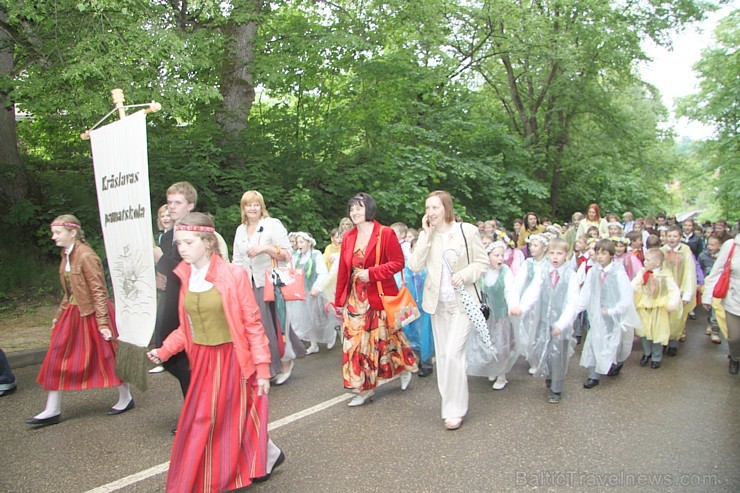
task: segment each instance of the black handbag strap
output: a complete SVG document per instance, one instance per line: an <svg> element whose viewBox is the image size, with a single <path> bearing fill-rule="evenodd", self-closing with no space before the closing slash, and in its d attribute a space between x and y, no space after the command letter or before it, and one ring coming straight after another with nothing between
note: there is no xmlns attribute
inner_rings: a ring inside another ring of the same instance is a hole
<svg viewBox="0 0 740 493"><path fill-rule="evenodd" d="M464 231L463 227L463 223L461 221L460 226L462 235L464 240L467 260L468 261L468 265L470 265L470 258L468 248L468 244ZM476 283L474 281L473 286L479 301L482 305L483 302L483 298L482 300L480 293L478 291Z"/></svg>

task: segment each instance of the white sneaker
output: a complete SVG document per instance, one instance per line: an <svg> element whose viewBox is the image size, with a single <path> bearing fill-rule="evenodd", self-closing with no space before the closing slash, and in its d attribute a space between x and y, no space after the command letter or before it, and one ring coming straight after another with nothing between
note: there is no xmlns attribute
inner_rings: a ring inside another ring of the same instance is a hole
<svg viewBox="0 0 740 493"><path fill-rule="evenodd" d="M529 369L528 372L530 375L534 375L536 372L536 368L533 367Z"/></svg>
<svg viewBox="0 0 740 493"><path fill-rule="evenodd" d="M307 355L314 354L319 352L319 348L318 345L311 345L306 351L306 353Z"/></svg>
<svg viewBox="0 0 740 493"><path fill-rule="evenodd" d="M333 339L331 343L327 344L327 349L330 350L333 348L336 343L337 339L337 333L338 332L334 331L334 335Z"/></svg>
<svg viewBox="0 0 740 493"><path fill-rule="evenodd" d="M161 365L159 365L149 370L148 373L153 374L160 373L164 371L165 370L163 366Z"/></svg>
<svg viewBox="0 0 740 493"><path fill-rule="evenodd" d="M495 390L503 390L508 383L508 379L500 377L498 378L497 378L495 383L491 387Z"/></svg>

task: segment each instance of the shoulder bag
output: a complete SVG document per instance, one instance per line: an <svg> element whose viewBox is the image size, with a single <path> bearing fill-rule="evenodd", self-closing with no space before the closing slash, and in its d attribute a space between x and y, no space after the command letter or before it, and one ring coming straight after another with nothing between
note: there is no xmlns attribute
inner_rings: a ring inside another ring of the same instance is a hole
<svg viewBox="0 0 740 493"><path fill-rule="evenodd" d="M388 325L399 330L414 321L420 318L421 314L415 301L411 293L405 285L405 278L401 270L402 284L397 295L393 296L384 294L381 281L377 281L377 288L387 319ZM379 232L376 248L376 266L380 264L380 253L382 241L382 232L385 226L381 226Z"/></svg>
<svg viewBox="0 0 740 493"><path fill-rule="evenodd" d="M713 290L713 297L721 299L726 297L729 289L730 277L732 258L735 250L736 244L733 239L733 244L728 257L724 265L724 268Z"/></svg>

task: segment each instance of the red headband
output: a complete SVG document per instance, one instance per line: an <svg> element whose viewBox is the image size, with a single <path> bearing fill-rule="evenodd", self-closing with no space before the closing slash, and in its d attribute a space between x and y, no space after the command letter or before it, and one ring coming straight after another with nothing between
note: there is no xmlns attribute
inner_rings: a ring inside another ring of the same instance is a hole
<svg viewBox="0 0 740 493"><path fill-rule="evenodd" d="M76 229L81 229L81 225L75 223L60 221L55 221L51 223L51 227L56 226L71 228Z"/></svg>
<svg viewBox="0 0 740 493"><path fill-rule="evenodd" d="M196 232L211 233L211 234L215 233L215 228L206 226L182 225L177 225L175 228L176 231L191 231Z"/></svg>

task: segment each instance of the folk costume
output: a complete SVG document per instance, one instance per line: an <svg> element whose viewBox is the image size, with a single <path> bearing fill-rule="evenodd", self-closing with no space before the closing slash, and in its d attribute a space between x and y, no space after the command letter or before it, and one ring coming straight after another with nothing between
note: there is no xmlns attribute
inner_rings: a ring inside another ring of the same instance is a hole
<svg viewBox="0 0 740 493"><path fill-rule="evenodd" d="M212 255L208 264L200 269L182 262L174 271L181 281L179 305L180 326L170 334L158 351L159 358L164 361L184 350L188 354L192 372L191 385L184 402L177 427L167 478L167 492L220 492L248 486L253 479L267 475L268 430L268 395L258 395L257 378L270 378L270 350L248 275L241 267L230 265L217 255Z"/></svg>
<svg viewBox="0 0 740 493"><path fill-rule="evenodd" d="M578 300L578 311L587 310L590 326L581 354L580 365L590 369L589 379L599 380L600 375L608 374L613 366L617 366L624 362L631 352L635 329L642 325L635 309L632 287L622 264L613 262L604 267L597 263L588 273Z"/></svg>
<svg viewBox="0 0 740 493"><path fill-rule="evenodd" d="M518 306L519 300L515 290L514 279L511 270L504 263L500 269L489 268L481 278L478 284L480 292L486 296L491 312L487 322L491 341L496 350L497 359L490 360L490 351L485 349L477 331L473 331L469 337L467 348L467 375L488 377L492 381L500 377L505 381L505 374L510 371L519 355L517 350L513 325L508 313L509 307Z"/></svg>
<svg viewBox="0 0 740 493"><path fill-rule="evenodd" d="M36 381L47 391L74 390L120 386L122 382L115 373L115 361L116 349L115 342L106 341L98 330L103 327L109 328L114 338L118 336L115 320L115 311L109 300L102 262L94 251L78 240L63 251L59 272L64 295L54 317L57 321L52 330L50 345Z"/></svg>
<svg viewBox="0 0 740 493"><path fill-rule="evenodd" d="M669 313L676 310L680 310L680 291L671 274L667 269L660 268L653 270L642 268L631 282L636 309L642 325L634 330L641 339L643 350L644 365L650 358L654 364L662 362L663 347L668 345L670 334L670 326Z"/></svg>
<svg viewBox="0 0 740 493"><path fill-rule="evenodd" d="M538 313L538 322L531 351L528 360L531 366L535 371L534 375L547 378L550 388L550 402L559 402L567 372L569 358L573 354L575 346L572 331L572 326L576 313L579 288L575 273L570 265L566 263L557 268L549 264L543 269L539 287L526 295L536 299L533 309ZM560 334L555 336L551 333L554 326L560 327Z"/></svg>
<svg viewBox="0 0 740 493"><path fill-rule="evenodd" d="M671 331L669 345L669 351L674 355L678 344L678 340L685 331L686 323L690 312L695 309L696 303L697 275L695 265L695 259L688 245L680 243L674 248L665 245L660 249L666 254L662 267L669 270L680 289L683 305L681 310L676 310L670 314L670 323Z"/></svg>

